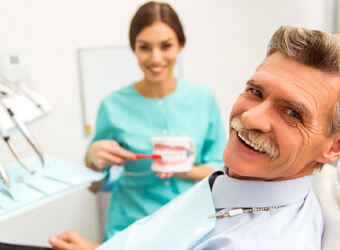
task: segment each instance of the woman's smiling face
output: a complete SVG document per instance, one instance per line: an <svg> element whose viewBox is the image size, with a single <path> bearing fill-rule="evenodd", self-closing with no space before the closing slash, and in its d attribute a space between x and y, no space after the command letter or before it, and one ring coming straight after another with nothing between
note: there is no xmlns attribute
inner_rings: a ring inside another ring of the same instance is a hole
<svg viewBox="0 0 340 250"><path fill-rule="evenodd" d="M176 62L177 57L182 48L183 47L179 44L177 36L175 32L171 27L166 24L162 22L156 22L142 30L136 37L136 44L134 50L134 52L137 58L139 65L144 73L146 81L154 83L161 82L171 79L173 75L173 68Z"/></svg>

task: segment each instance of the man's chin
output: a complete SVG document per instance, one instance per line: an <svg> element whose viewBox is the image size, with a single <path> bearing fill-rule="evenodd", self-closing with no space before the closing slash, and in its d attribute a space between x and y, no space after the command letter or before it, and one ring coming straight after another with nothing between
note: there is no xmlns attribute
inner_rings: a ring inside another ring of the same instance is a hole
<svg viewBox="0 0 340 250"><path fill-rule="evenodd" d="M252 160L242 160L229 157L223 157L225 165L228 169L229 176L232 177L236 178L249 179L258 178L262 179L264 173L269 166L270 162L270 157L269 157L265 160L256 161Z"/></svg>

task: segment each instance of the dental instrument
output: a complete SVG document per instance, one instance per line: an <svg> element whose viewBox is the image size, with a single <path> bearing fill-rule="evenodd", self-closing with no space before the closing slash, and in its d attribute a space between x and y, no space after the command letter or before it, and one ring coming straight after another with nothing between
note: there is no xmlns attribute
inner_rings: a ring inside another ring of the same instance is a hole
<svg viewBox="0 0 340 250"><path fill-rule="evenodd" d="M13 199L16 204L19 200L13 191L7 186L1 186L4 191Z"/></svg>
<svg viewBox="0 0 340 250"><path fill-rule="evenodd" d="M20 120L8 106L3 102L2 98L6 97L7 95L7 93L3 91L0 91L0 101L4 108L6 109L12 120L21 132L25 137L26 139L33 148L38 155L43 165L44 165L44 159L43 154L41 150L33 136L31 134L24 122Z"/></svg>
<svg viewBox="0 0 340 250"><path fill-rule="evenodd" d="M4 140L8 146L12 153L18 161L26 170L32 174L35 172L35 171L30 168L25 162L21 156L18 152L14 144L10 138L8 133L6 129L5 130L0 122L0 133Z"/></svg>
<svg viewBox="0 0 340 250"><path fill-rule="evenodd" d="M0 176L1 178L8 188L10 187L10 181L6 171L4 167L2 165L0 161Z"/></svg>

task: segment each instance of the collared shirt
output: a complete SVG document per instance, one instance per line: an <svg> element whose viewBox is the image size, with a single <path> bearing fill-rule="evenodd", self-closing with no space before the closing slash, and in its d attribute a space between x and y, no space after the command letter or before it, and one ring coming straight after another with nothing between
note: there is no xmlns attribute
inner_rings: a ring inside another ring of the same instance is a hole
<svg viewBox="0 0 340 250"><path fill-rule="evenodd" d="M281 250L321 249L321 239L323 231L323 225L321 209L319 204L311 188L311 176L284 181L266 181L240 180L232 178L225 174L221 175L217 172L215 180L212 187L212 193L214 204L216 211L223 210L228 211L232 209L243 208L257 208L280 207L266 211L259 211L247 212L231 217L222 217L217 219L215 228L206 235L200 241L195 244L194 249L242 249L263 250L270 249Z"/></svg>

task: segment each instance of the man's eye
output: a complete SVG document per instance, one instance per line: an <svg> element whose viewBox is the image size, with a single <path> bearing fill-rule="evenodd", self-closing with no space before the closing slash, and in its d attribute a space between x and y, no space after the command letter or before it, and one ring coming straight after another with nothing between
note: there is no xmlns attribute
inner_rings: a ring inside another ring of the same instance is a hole
<svg viewBox="0 0 340 250"><path fill-rule="evenodd" d="M288 109L287 112L288 115L292 117L297 119L301 119L301 116L295 111L291 109Z"/></svg>
<svg viewBox="0 0 340 250"><path fill-rule="evenodd" d="M260 91L256 89L250 89L253 94L261 98L262 98L262 94L261 91Z"/></svg>

